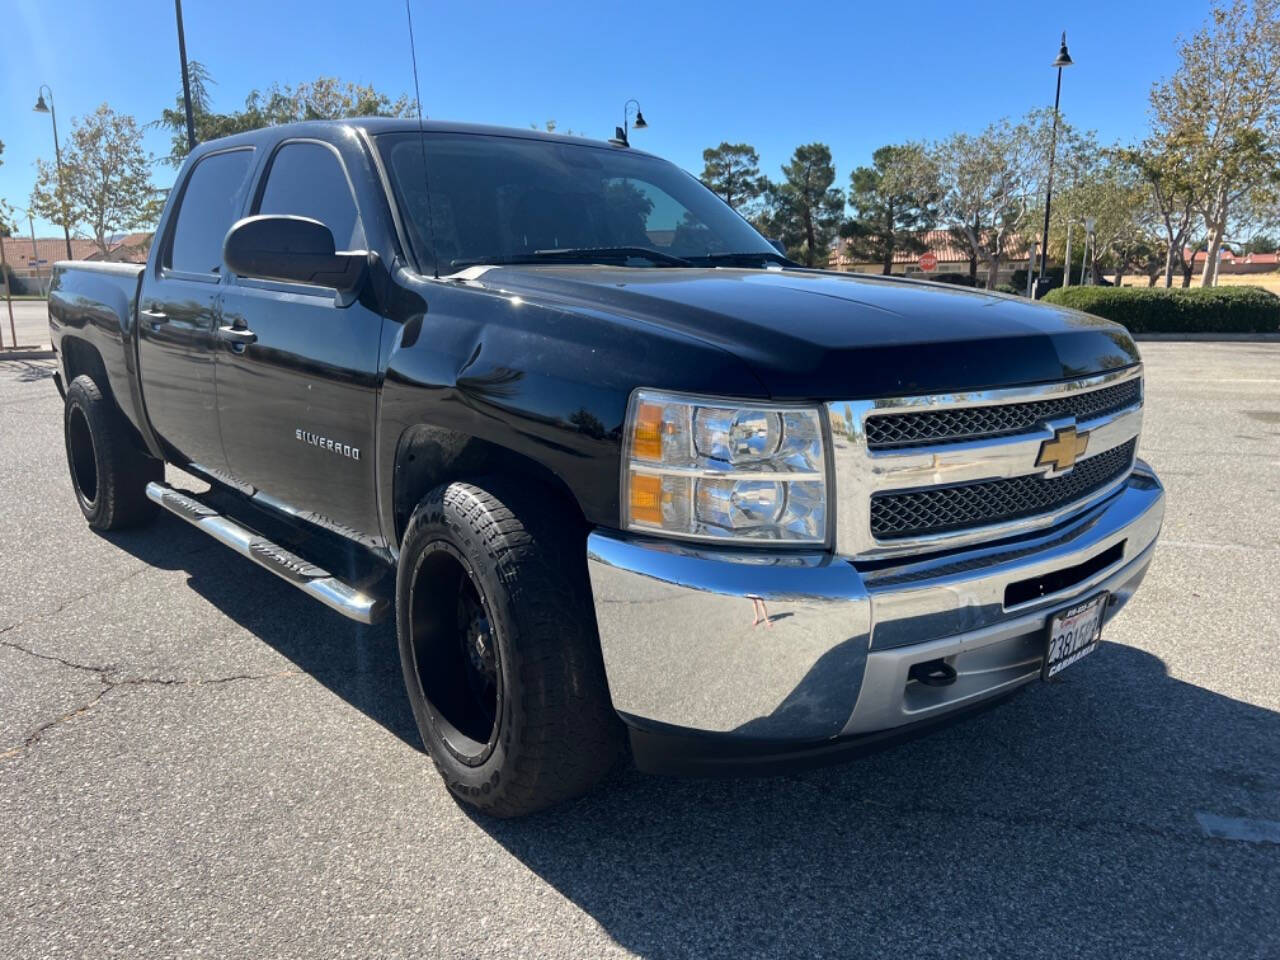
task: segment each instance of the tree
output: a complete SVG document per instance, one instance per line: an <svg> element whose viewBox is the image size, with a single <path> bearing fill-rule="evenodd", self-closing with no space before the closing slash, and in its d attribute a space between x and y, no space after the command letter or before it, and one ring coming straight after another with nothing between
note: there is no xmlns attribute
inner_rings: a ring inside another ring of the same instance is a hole
<svg viewBox="0 0 1280 960"><path fill-rule="evenodd" d="M56 222L62 219L64 210L69 227L85 228L104 255L108 250L108 241L112 234L153 224L161 206L150 178L150 159L141 146L141 132L133 117L115 113L104 102L93 114L73 120L73 129L63 152L60 177L57 167L41 159L37 160L37 177L29 205L36 215Z"/></svg>
<svg viewBox="0 0 1280 960"><path fill-rule="evenodd" d="M224 114L214 112L209 88L215 83L206 68L196 60L188 64L193 117L197 143L272 125L309 120L337 119L360 116L391 116L408 117L416 115L413 102L404 94L394 99L371 86L345 82L333 77L320 76L315 81L294 86L274 84L264 92L255 89L246 97L244 110ZM180 165L188 152L183 101L180 91L173 108L165 109L154 125L171 130L171 151L167 160L175 166Z"/></svg>
<svg viewBox="0 0 1280 960"><path fill-rule="evenodd" d="M899 250L914 254L922 253L927 247L919 235L935 226L938 215L937 202L939 190L937 166L923 144L913 143L884 146L873 152L871 167L858 167L851 173L849 199L854 216L841 227L841 235L848 240L851 252L858 257L881 263L883 274L890 275L895 252Z"/></svg>
<svg viewBox="0 0 1280 960"><path fill-rule="evenodd" d="M987 264L987 289L997 286L999 269L1012 240L1020 236L1029 225L1047 156L1047 139L1043 112L1034 112L1015 124L1003 118L976 135L957 133L936 148L935 155L939 171L942 207L953 235L970 250L972 261Z"/></svg>
<svg viewBox="0 0 1280 960"><path fill-rule="evenodd" d="M553 119L549 119L544 122L543 128L546 132L553 133L557 132L557 121ZM570 128L566 128L561 134L568 136L577 136L578 134ZM530 123L530 128L534 130L540 130L539 126L535 123Z"/></svg>
<svg viewBox="0 0 1280 960"><path fill-rule="evenodd" d="M1251 237L1244 245L1243 253L1275 253L1280 247L1280 243L1273 234L1266 233L1258 233Z"/></svg>
<svg viewBox="0 0 1280 960"><path fill-rule="evenodd" d="M1089 265L1095 283L1100 279L1105 266L1114 267L1120 276L1132 268L1141 269L1145 275L1154 249L1160 245L1154 234L1154 218L1149 209L1147 186L1140 168L1132 162L1132 153L1117 147L1098 149L1091 134L1080 140L1087 145L1087 152L1076 161L1077 174L1060 193L1055 190L1055 227L1051 233L1050 252L1067 263L1072 261L1065 249L1068 217L1077 224L1084 219L1093 221L1093 240Z"/></svg>
<svg viewBox="0 0 1280 960"><path fill-rule="evenodd" d="M729 205L745 215L755 211L769 186L767 179L760 175L758 154L752 146L744 143L732 144L723 141L718 147L703 150L704 168L701 177L702 182Z"/></svg>
<svg viewBox="0 0 1280 960"><path fill-rule="evenodd" d="M0 197L0 237L8 238L13 237L17 228L17 221L15 208L7 201Z"/></svg>
<svg viewBox="0 0 1280 960"><path fill-rule="evenodd" d="M1148 209L1158 226L1164 251L1163 279L1165 287L1171 287L1175 270L1181 272L1184 286L1189 286L1193 263L1188 253L1188 245L1196 231L1198 200L1195 182L1189 174L1187 160L1178 146L1153 135L1138 148L1126 150L1127 161L1139 171L1148 191Z"/></svg>
<svg viewBox="0 0 1280 960"><path fill-rule="evenodd" d="M12 206L2 199L0 199L0 237L7 238L13 235L14 213ZM0 165L3 165L4 142L0 140Z"/></svg>
<svg viewBox="0 0 1280 960"><path fill-rule="evenodd" d="M772 203L771 225L779 232L791 258L802 262L811 267L821 263L825 265L830 246L843 216L844 194L833 186L836 176L829 147L821 142L797 147L790 163L783 166L784 180L770 191Z"/></svg>
<svg viewBox="0 0 1280 960"><path fill-rule="evenodd" d="M1204 224L1209 252L1201 278L1204 286L1216 282L1217 257L1230 225L1234 207L1244 202L1261 206L1280 189L1280 0L1215 3L1206 22L1191 38L1179 42L1179 66L1171 77L1153 86L1150 98L1154 137L1185 157L1185 173L1195 194L1197 211Z"/></svg>

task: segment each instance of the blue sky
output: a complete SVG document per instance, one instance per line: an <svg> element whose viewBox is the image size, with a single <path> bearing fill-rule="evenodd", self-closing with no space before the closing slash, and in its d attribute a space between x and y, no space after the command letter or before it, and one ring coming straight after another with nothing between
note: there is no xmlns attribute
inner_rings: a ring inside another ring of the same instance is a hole
<svg viewBox="0 0 1280 960"><path fill-rule="evenodd" d="M1150 84L1175 67L1174 39L1195 29L1207 14L1207 4L1119 3L804 3L646 0L645 4L595 2L492 3L413 0L424 108L430 117L519 126L554 118L562 129L609 137L629 96L639 98L650 126L631 141L698 174L702 148L727 140L752 142L771 177L799 143L823 141L832 147L841 186L878 145L913 138L934 139L1053 102L1052 61L1063 27L1078 65L1064 74L1063 111L1079 126L1096 129L1103 140L1141 138ZM173 5L167 0L7 0L0 65L0 139L6 146L0 173L0 197L25 210L38 157L53 154L49 117L31 111L41 81L53 86L63 140L73 118L104 102L143 121L154 119L180 87ZM216 107L236 109L250 90L329 75L372 84L392 94L413 91L403 0L184 0L188 54L212 71ZM167 151L167 134L150 129L144 146L155 155ZM172 168L156 165L157 185L172 183ZM53 235L54 227L37 221L37 234Z"/></svg>

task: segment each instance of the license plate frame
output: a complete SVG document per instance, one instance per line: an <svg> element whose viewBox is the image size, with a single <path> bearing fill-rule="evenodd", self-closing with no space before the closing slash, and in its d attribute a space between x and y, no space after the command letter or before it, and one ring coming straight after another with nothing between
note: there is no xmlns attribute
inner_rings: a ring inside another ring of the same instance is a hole
<svg viewBox="0 0 1280 960"><path fill-rule="evenodd" d="M1110 600L1109 592L1103 591L1050 616L1045 632L1045 651L1041 673L1042 680L1048 681L1096 650L1099 646L1105 612Z"/></svg>

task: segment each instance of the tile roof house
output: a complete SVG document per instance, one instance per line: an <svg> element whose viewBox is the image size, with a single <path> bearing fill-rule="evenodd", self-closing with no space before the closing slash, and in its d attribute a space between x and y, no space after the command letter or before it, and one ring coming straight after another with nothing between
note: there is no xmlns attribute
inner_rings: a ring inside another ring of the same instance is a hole
<svg viewBox="0 0 1280 960"><path fill-rule="evenodd" d="M38 271L47 273L52 264L60 260L66 260L66 242L63 237L29 238L14 236L3 239L6 260L15 273L24 275ZM88 239L71 238L72 259L84 260L99 252L96 243Z"/></svg>
<svg viewBox="0 0 1280 960"><path fill-rule="evenodd" d="M969 269L969 254L966 245L958 242L949 230L933 230L922 233L920 237L929 252L933 253L936 259L936 267L931 273L967 273ZM860 272L881 272L883 264L855 258L849 253L847 241L838 240L829 262L830 269ZM1022 238L1014 237L1009 240L1001 269L1002 279L1014 269L1025 268L1028 255L1028 245ZM918 266L919 254L898 249L893 256L893 273L928 276ZM985 266L979 262L979 275L985 278Z"/></svg>
<svg viewBox="0 0 1280 960"><path fill-rule="evenodd" d="M1219 273L1259 273L1272 271L1280 268L1280 253L1259 253L1237 254L1226 247L1222 247L1218 267ZM1207 255L1207 250L1196 250L1191 264L1196 269L1202 269ZM1184 257L1191 253L1190 248L1184 248Z"/></svg>
<svg viewBox="0 0 1280 960"><path fill-rule="evenodd" d="M14 236L3 239L5 259L15 274L21 276L33 276L38 273L47 275L54 262L67 259L65 237L26 238ZM153 235L151 232L138 232L115 237L107 253L103 254L93 240L72 237L71 242L72 260L88 260L145 263Z"/></svg>

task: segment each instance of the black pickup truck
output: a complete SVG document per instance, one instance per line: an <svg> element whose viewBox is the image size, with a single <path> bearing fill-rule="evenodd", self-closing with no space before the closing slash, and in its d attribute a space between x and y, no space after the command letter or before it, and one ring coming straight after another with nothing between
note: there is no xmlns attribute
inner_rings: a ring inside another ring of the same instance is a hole
<svg viewBox="0 0 1280 960"><path fill-rule="evenodd" d="M1163 516L1163 488L1136 454L1144 398L1140 355L1123 328L1073 311L937 284L800 269L689 174L625 144L464 125L364 119L277 127L200 145L181 168L146 265L58 264L49 303L73 490L91 527L110 531L169 511L343 615L367 624L394 613L406 687L426 747L454 794L492 815L521 815L585 791L625 756L648 771L747 771L824 761L914 734L1063 669L1097 648L1102 625L1132 596L1150 561ZM202 482L166 485L166 462Z"/></svg>

